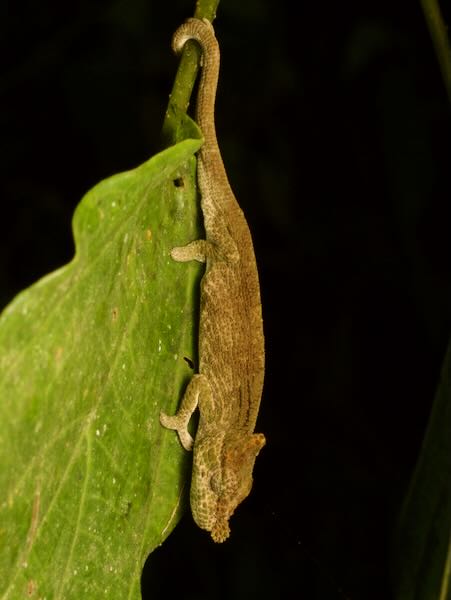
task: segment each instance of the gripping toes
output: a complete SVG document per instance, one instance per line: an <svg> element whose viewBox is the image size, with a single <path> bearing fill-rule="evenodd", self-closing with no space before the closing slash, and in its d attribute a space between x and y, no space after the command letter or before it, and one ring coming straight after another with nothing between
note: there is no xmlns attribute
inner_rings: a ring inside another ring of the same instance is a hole
<svg viewBox="0 0 451 600"><path fill-rule="evenodd" d="M177 431L180 441L185 450L189 451L192 450L193 444L193 439L188 431L187 427L189 419L189 414L188 419L180 415L170 416L161 411L160 414L160 424L169 429Z"/></svg>

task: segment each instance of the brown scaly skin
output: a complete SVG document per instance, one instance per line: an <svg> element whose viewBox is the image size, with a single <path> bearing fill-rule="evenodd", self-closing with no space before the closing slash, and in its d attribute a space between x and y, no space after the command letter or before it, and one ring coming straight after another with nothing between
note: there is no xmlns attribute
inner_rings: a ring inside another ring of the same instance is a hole
<svg viewBox="0 0 451 600"><path fill-rule="evenodd" d="M194 39L200 44L202 52L202 69L196 108L196 120L204 136L204 142L198 154L198 181L207 240L196 240L183 247L173 248L171 255L174 260L183 262L193 260L207 262L201 285L199 340L199 374L193 376L186 390L178 413L172 417L161 413L161 424L178 432L182 445L188 450L193 447L193 441L187 429L188 421L198 405L201 414L194 444L193 467L191 490L191 508L196 524L210 532L214 542L222 542L230 535L229 520L236 508L249 493L252 486L252 473L256 457L265 442L263 434L253 434L259 408L264 378L264 340L258 275L251 236L246 220L235 198L228 181L216 138L214 115L214 107L219 69L219 48L212 25L207 20L189 19L173 34L173 49L179 53L188 39Z"/></svg>

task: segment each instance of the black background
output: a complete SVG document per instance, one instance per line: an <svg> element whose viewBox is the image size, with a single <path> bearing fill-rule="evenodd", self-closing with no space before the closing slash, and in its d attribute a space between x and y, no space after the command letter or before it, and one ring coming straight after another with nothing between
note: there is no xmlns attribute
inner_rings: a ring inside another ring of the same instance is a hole
<svg viewBox="0 0 451 600"><path fill-rule="evenodd" d="M450 330L451 316L450 192L451 112L419 2L367 1L284 2L223 0L215 26L222 50L221 80L217 105L217 129L230 180L251 225L260 270L267 345L267 374L258 427L268 439L256 465L254 491L233 517L231 540L215 546L187 515L166 542L148 560L143 577L143 598L161 598L177 593L185 598L246 598L371 599L390 598L389 549L393 528L421 443ZM70 225L72 212L82 195L101 178L137 166L160 148L160 129L177 62L170 52L171 33L193 10L193 2L145 0L86 2L3 2L0 17L2 74L0 78L1 170L0 302L3 307L18 291L71 258L73 249ZM443 3L444 17L451 23L450 8Z"/></svg>

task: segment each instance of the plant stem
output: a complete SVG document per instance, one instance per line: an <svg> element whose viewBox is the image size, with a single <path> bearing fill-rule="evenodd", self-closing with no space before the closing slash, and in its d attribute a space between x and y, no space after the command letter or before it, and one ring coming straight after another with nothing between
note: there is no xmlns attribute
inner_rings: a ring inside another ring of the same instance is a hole
<svg viewBox="0 0 451 600"><path fill-rule="evenodd" d="M166 111L162 129L162 135L164 148L182 140L185 136L183 135L182 122L187 113L188 108L191 95L199 68L200 58L200 50L197 44L190 40L186 44L183 50ZM197 0L194 16L200 19L205 18L212 22L216 15L216 10L220 0Z"/></svg>
<svg viewBox="0 0 451 600"><path fill-rule="evenodd" d="M439 7L438 0L420 0L425 17L432 39L444 82L450 103L451 101L451 51L450 44L447 33L447 28L445 24Z"/></svg>

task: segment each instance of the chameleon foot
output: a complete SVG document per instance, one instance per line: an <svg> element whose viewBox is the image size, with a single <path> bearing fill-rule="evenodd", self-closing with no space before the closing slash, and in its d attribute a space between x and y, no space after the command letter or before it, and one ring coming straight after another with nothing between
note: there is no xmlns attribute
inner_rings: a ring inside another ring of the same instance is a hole
<svg viewBox="0 0 451 600"><path fill-rule="evenodd" d="M193 447L193 439L188 431L187 426L191 415L187 415L188 418L184 415L167 416L164 412L160 412L160 424L169 429L177 431L180 441L185 450L191 451Z"/></svg>

